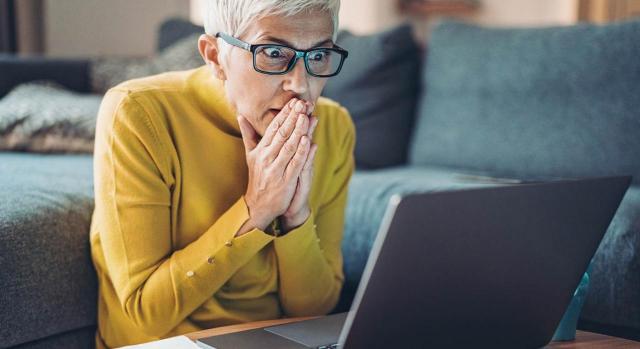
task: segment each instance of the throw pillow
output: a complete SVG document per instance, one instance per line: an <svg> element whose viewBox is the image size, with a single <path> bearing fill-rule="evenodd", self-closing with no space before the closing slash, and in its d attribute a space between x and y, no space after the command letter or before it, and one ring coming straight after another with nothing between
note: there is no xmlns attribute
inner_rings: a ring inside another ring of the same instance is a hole
<svg viewBox="0 0 640 349"><path fill-rule="evenodd" d="M16 87L0 100L0 150L7 150L52 153L92 153L96 118L102 96L74 93L55 83L38 81L22 84Z"/></svg>
<svg viewBox="0 0 640 349"><path fill-rule="evenodd" d="M353 118L357 134L355 150L356 167L363 169L367 168L372 169L400 165L406 162L408 145L413 123L419 89L420 77L421 52L413 37L411 26L402 25L374 35L358 36L344 30L338 34L337 44L350 52L340 74L329 79L323 94L345 106Z"/></svg>
<svg viewBox="0 0 640 349"><path fill-rule="evenodd" d="M157 56L150 59L146 58L122 58L118 57L98 58L92 61L91 66L91 73L92 88L95 93L104 93L110 88L124 81L170 71L185 70L199 67L204 63L199 53L197 45L198 38L201 34L193 34L179 40L162 50Z"/></svg>

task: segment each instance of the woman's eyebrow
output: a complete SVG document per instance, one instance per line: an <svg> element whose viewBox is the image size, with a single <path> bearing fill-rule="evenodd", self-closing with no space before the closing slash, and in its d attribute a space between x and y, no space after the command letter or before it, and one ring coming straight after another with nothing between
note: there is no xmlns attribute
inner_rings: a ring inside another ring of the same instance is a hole
<svg viewBox="0 0 640 349"><path fill-rule="evenodd" d="M271 36L266 36L262 39L265 40L272 41L281 44L289 46L296 48L296 47L289 42L283 39L278 38ZM333 43L333 42L332 38L327 38L312 45L311 47L316 47L329 43Z"/></svg>

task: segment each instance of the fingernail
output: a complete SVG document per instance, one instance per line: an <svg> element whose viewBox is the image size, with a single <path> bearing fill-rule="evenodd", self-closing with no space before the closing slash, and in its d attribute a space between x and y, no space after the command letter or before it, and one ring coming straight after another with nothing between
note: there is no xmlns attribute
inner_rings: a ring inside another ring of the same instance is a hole
<svg viewBox="0 0 640 349"><path fill-rule="evenodd" d="M304 107L304 106L302 101L298 101L295 106L294 110L298 113L301 113Z"/></svg>
<svg viewBox="0 0 640 349"><path fill-rule="evenodd" d="M301 144L305 145L308 141L308 138L305 136L307 135L303 136L301 140Z"/></svg>

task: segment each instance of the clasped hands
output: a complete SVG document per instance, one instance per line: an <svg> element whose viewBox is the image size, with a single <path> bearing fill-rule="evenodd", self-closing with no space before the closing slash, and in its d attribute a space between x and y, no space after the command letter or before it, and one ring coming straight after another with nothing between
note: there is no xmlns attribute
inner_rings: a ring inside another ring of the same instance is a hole
<svg viewBox="0 0 640 349"><path fill-rule="evenodd" d="M282 229L288 231L304 223L311 213L309 205L309 196L313 175L313 163L318 145L311 142L318 121L317 117L310 115L315 105L311 103L293 97L282 109L271 122L261 138L246 118L238 114L238 120L244 145L248 171L248 181L247 190L244 197L249 211L250 218L235 236L239 236L254 228L265 229L276 217L281 217Z"/></svg>

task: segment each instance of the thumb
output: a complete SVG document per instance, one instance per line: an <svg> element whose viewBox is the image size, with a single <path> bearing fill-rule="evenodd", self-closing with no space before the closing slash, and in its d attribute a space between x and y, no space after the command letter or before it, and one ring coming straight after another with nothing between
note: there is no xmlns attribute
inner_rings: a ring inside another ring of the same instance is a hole
<svg viewBox="0 0 640 349"><path fill-rule="evenodd" d="M244 116L238 114L237 118L240 128L245 149L247 153L253 150L257 146L258 142L258 136L252 125L248 121Z"/></svg>

